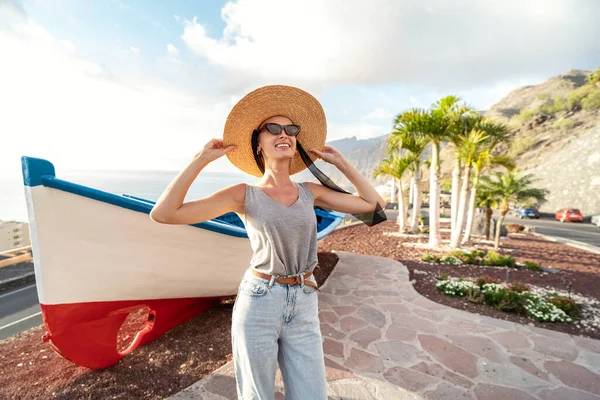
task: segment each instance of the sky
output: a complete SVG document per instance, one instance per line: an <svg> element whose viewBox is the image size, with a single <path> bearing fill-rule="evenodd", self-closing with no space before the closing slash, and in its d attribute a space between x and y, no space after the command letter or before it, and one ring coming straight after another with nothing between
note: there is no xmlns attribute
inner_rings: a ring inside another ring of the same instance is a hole
<svg viewBox="0 0 600 400"><path fill-rule="evenodd" d="M20 176L20 156L44 157L60 169L181 170L211 138L221 138L225 120L234 103L254 88L270 84L286 84L300 87L316 96L324 107L328 123L327 141L356 136L361 140L390 133L394 115L413 107L428 107L444 95L455 94L476 109L485 110L518 86L540 83L571 68L592 70L600 66L599 0L436 0L424 1L394 0L266 0L208 1L174 0L166 2L134 0L0 0L0 176ZM207 167L211 171L235 172L224 156Z"/></svg>

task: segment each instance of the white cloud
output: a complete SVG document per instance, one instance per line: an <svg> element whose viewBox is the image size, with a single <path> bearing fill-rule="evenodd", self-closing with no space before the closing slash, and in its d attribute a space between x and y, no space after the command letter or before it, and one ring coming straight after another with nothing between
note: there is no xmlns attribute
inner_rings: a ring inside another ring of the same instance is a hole
<svg viewBox="0 0 600 400"><path fill-rule="evenodd" d="M384 0L366 1L360 0L302 1L280 0L241 0L227 3L221 13L226 25L221 38L212 38L196 19L184 20L183 41L196 53L233 74L243 73L249 79L285 80L294 82L349 83L369 83L406 82L447 87L459 87L484 80L492 81L505 77L534 72L547 75L548 71L567 70L593 54L600 54L600 46L595 38L600 35L596 17L600 11L597 0L581 0L574 2L544 0L489 2L462 0L451 1L437 0L424 4L412 1Z"/></svg>
<svg viewBox="0 0 600 400"><path fill-rule="evenodd" d="M63 41L56 39L40 25L16 12L11 7L0 9L0 42L0 108L3 112L0 121L3 145L0 167L1 175L20 174L20 156L25 155L49 159L60 169L177 169L182 168L212 138L221 136L225 118L232 104L192 96L153 81L134 82L114 75L111 71L88 60ZM213 170L217 167L234 171L229 162L222 162L207 169Z"/></svg>
<svg viewBox="0 0 600 400"><path fill-rule="evenodd" d="M393 114L390 110L380 107L379 107L374 110L362 118L363 121L374 120L382 120L387 122L392 119L394 115Z"/></svg>
<svg viewBox="0 0 600 400"><path fill-rule="evenodd" d="M167 43L167 49L168 53L174 55L178 55L179 53L179 49L177 49L174 45L169 43L168 45Z"/></svg>
<svg viewBox="0 0 600 400"><path fill-rule="evenodd" d="M140 54L140 49L136 47L131 46L130 49L130 50L133 54L138 55Z"/></svg>

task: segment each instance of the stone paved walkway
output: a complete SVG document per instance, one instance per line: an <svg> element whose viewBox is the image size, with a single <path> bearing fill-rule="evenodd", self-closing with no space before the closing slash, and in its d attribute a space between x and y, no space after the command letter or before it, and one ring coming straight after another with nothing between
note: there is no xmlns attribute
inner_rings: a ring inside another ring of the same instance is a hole
<svg viewBox="0 0 600 400"><path fill-rule="evenodd" d="M323 287L319 298L320 316L326 360L329 399L507 399L512 400L539 399L600 400L600 341L572 336L558 332L522 325L456 310L430 301L416 292L409 281L407 268L391 259L340 252L340 261ZM236 399L235 381L232 363L228 364L170 399ZM276 399L283 399L283 385L278 373Z"/></svg>

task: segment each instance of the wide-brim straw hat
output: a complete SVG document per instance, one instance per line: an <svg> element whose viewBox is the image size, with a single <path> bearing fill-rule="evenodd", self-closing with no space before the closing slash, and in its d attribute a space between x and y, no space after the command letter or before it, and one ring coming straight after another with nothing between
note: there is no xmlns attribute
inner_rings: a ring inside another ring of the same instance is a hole
<svg viewBox="0 0 600 400"><path fill-rule="evenodd" d="M252 150L251 138L254 130L259 128L260 123L273 116L284 116L301 127L300 133L296 137L313 162L318 158L314 153L308 151L312 148L322 150L326 140L326 119L324 111L318 100L307 92L295 87L280 85L271 85L259 88L249 93L238 102L232 109L226 121L223 136L223 143L224 147L235 145L236 149L225 154L231 163L244 172L257 177L262 177L263 175L256 163ZM307 168L297 150L291 163L290 175L293 175Z"/></svg>

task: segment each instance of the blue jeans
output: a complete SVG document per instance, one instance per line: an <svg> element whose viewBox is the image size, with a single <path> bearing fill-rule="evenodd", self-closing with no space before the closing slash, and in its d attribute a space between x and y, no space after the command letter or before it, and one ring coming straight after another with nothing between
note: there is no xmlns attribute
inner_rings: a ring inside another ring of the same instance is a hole
<svg viewBox="0 0 600 400"><path fill-rule="evenodd" d="M321 400L327 399L324 359L318 312L317 289L307 285L283 285L253 276L248 269L241 282L233 309L232 322L232 344L238 399L274 399L276 366L278 362L284 383L286 400L304 399ZM309 280L315 281L312 275Z"/></svg>

